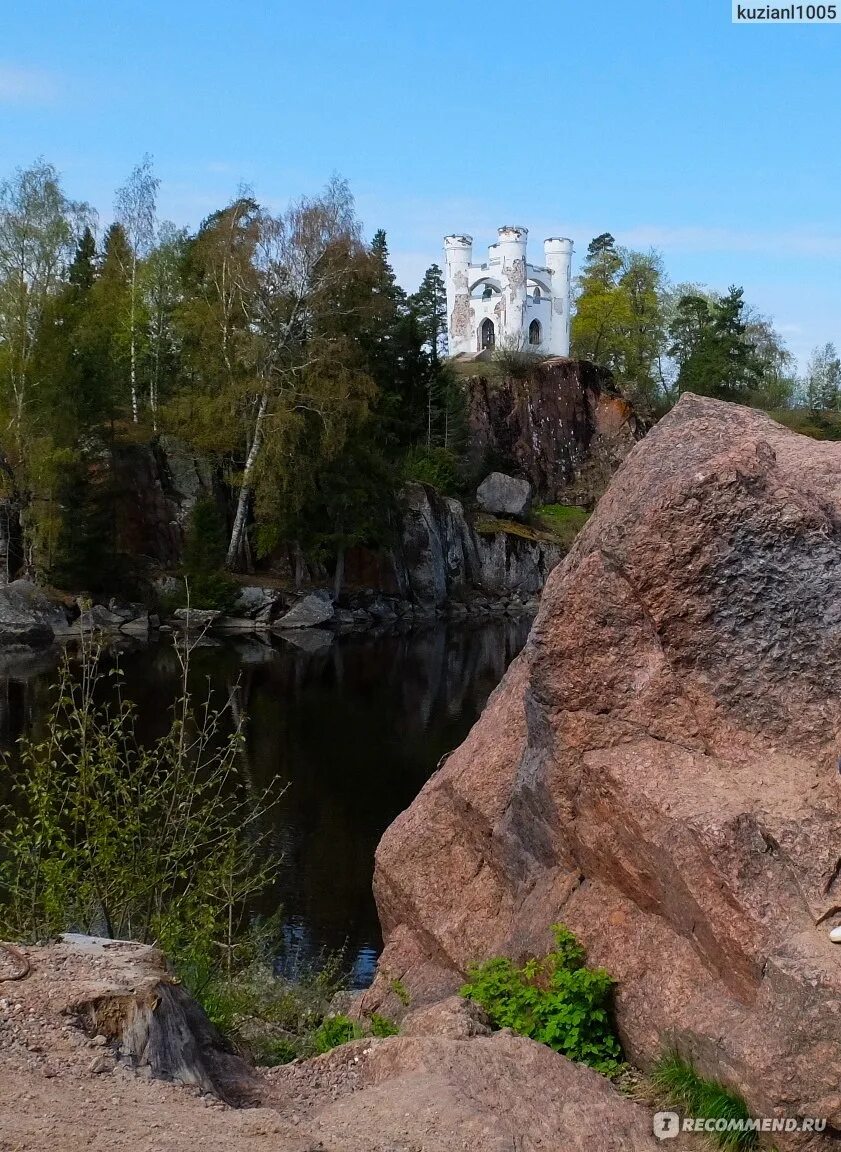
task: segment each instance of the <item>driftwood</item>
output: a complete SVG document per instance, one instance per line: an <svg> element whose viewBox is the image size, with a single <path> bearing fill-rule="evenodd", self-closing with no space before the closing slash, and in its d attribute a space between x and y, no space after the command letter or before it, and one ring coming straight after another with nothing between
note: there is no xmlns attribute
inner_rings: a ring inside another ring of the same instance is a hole
<svg viewBox="0 0 841 1152"><path fill-rule="evenodd" d="M62 939L73 951L108 958L108 963L100 968L103 977L67 1006L67 1011L76 1016L89 1033L102 1035L117 1048L124 1059L130 1059L136 1067L148 1066L154 1077L196 1086L235 1106L257 1103L257 1078L243 1059L235 1054L201 1008L168 970L163 956L157 949L131 942L105 940L87 937L67 936Z"/></svg>

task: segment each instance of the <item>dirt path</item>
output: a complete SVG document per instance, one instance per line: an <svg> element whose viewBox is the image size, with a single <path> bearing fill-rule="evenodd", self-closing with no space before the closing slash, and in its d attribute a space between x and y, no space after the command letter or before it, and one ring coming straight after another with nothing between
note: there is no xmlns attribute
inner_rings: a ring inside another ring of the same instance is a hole
<svg viewBox="0 0 841 1152"><path fill-rule="evenodd" d="M607 1081L528 1040L505 1033L490 1034L459 1001L414 1014L399 1037L353 1042L317 1059L255 1074L258 1107L236 1109L197 1089L155 1079L140 1054L84 1029L88 1015L78 1007L112 997L122 1012L148 992L148 982L140 989L129 953L84 953L64 944L24 951L32 969L24 979L0 983L0 1152L270 1152L559 1152L655 1152L649 1112L621 1096ZM15 958L0 950L0 978L21 967ZM162 983L172 979L160 968Z"/></svg>

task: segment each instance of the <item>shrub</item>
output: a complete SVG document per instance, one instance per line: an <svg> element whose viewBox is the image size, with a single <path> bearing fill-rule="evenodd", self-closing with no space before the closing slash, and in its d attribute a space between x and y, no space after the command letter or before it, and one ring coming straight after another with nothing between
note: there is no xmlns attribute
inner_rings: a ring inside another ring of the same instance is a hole
<svg viewBox="0 0 841 1152"><path fill-rule="evenodd" d="M676 1053L671 1052L664 1055L652 1071L650 1078L655 1090L664 1103L683 1110L686 1115L713 1120L725 1120L746 1121L750 1118L746 1103L738 1093L716 1081L700 1077L691 1064ZM758 1134L754 1131L727 1131L710 1133L719 1147L729 1150L740 1150L754 1149L759 1146Z"/></svg>
<svg viewBox="0 0 841 1152"><path fill-rule="evenodd" d="M236 1048L246 1053L258 1064L272 1066L315 1054L318 1050L315 1039L324 1022L334 997L344 987L346 975L342 953L329 954L297 973L295 980L288 980L274 972L274 955L278 947L273 937L260 928L262 935L252 956L240 954L241 965L231 971L216 969L210 981L199 991L198 998L208 1016Z"/></svg>
<svg viewBox="0 0 841 1152"><path fill-rule="evenodd" d="M266 854L270 797L253 797L239 776L243 723L233 715L230 702L217 711L209 700L195 709L187 690L189 651L178 650L182 661L182 692L173 706L169 731L149 746L137 739L134 706L123 697L119 666L106 673L100 668L100 653L83 638L79 667L66 656L43 733L20 740L20 769L10 769L12 802L0 808L0 936L34 941L70 930L159 943L184 973L191 990L200 987L223 960L229 967L239 948L248 902L267 887L275 870Z"/></svg>
<svg viewBox="0 0 841 1152"><path fill-rule="evenodd" d="M240 588L224 570L227 545L226 521L223 512L212 498L204 498L197 501L191 513L185 539L183 568L191 606L198 609L214 609L230 614L233 610ZM180 602L177 607L186 607L186 587Z"/></svg>
<svg viewBox="0 0 841 1152"><path fill-rule="evenodd" d="M363 1031L360 1025L346 1016L338 1015L327 1017L313 1034L312 1041L316 1052L320 1054L326 1053L336 1047L362 1037Z"/></svg>
<svg viewBox="0 0 841 1152"><path fill-rule="evenodd" d="M517 380L526 380L532 378L537 372L545 357L528 349L515 339L497 347L494 351L491 358L492 362L502 375Z"/></svg>
<svg viewBox="0 0 841 1152"><path fill-rule="evenodd" d="M377 1013L373 1013L370 1018L370 1027L371 1033L374 1037L383 1038L399 1034L399 1027L394 1021Z"/></svg>
<svg viewBox="0 0 841 1152"><path fill-rule="evenodd" d="M411 1002L411 996L404 982L399 978L395 978L390 981L389 986L391 990L397 997L404 1007L409 1007Z"/></svg>
<svg viewBox="0 0 841 1152"><path fill-rule="evenodd" d="M573 934L562 924L553 927L556 948L544 958L530 960L522 967L517 967L508 958L498 957L468 971L469 981L461 988L461 994L474 1000L484 1008L495 1028L509 1027L516 1032L545 1044L572 1060L587 1064L606 1075L614 1074L620 1067L621 1049L613 1027L611 1005L612 979L604 969L589 969L585 963L585 953Z"/></svg>
<svg viewBox="0 0 841 1152"><path fill-rule="evenodd" d="M455 453L442 447L414 447L409 450L404 459L402 469L402 478L407 481L415 481L427 484L443 494L450 495L457 493L463 485L459 469L459 458Z"/></svg>

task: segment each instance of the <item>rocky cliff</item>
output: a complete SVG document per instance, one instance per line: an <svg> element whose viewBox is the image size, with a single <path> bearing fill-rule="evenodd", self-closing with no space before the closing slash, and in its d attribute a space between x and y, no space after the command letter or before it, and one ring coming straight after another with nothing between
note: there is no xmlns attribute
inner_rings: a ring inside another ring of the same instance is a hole
<svg viewBox="0 0 841 1152"><path fill-rule="evenodd" d="M755 1114L826 1117L836 1137L841 1131L841 951L827 933L841 918L841 719L841 446L802 438L755 411L688 396L629 455L572 551L550 576L531 636L468 738L386 833L378 850L374 885L387 945L367 1004L389 1003L389 982L399 976L417 1001L437 999L457 986L468 963L502 952L518 957L547 949L550 924L564 920L587 945L590 962L605 965L617 980L617 1020L628 1056L645 1067L665 1048L678 1047L702 1072L740 1088Z"/></svg>
<svg viewBox="0 0 841 1152"><path fill-rule="evenodd" d="M118 497L115 511L120 550L129 556L146 559L158 564L173 566L180 563L186 525L197 500L213 493L212 471L207 461L197 456L181 441L171 436L161 435L151 443L124 443L115 449L114 468Z"/></svg>
<svg viewBox="0 0 841 1152"><path fill-rule="evenodd" d="M468 405L468 453L476 470L485 465L515 471L529 479L542 502L577 503L590 508L604 491L617 467L648 427L613 383L609 372L586 361L556 359L536 366L520 365L519 370L495 375L475 375L466 378Z"/></svg>

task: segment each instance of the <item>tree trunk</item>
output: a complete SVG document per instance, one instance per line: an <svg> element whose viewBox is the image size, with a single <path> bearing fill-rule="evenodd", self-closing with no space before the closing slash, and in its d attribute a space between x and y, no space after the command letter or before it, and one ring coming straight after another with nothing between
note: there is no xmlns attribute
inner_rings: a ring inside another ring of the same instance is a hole
<svg viewBox="0 0 841 1152"><path fill-rule="evenodd" d="M138 423L139 418L136 373L136 335L135 312L136 303L135 299L136 285L136 269L137 259L135 254L133 258L131 282L130 327L130 379L132 414L134 424Z"/></svg>
<svg viewBox="0 0 841 1152"><path fill-rule="evenodd" d="M334 584L333 589L334 599L338 599L342 588L344 575L345 561L345 549L342 545L337 552L334 576Z"/></svg>
<svg viewBox="0 0 841 1152"><path fill-rule="evenodd" d="M264 393L261 398L255 424L254 433L246 461L239 493L236 512L226 559L226 566L230 569L234 567L241 548L242 538L245 530L251 486L251 481L262 441L262 428L268 405L268 394Z"/></svg>

